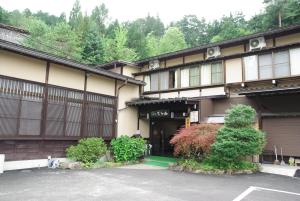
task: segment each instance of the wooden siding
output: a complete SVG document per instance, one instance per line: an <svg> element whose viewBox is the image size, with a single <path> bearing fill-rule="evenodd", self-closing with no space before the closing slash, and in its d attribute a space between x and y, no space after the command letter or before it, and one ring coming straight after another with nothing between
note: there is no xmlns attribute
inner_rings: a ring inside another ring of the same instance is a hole
<svg viewBox="0 0 300 201"><path fill-rule="evenodd" d="M0 80L0 139L38 139L42 140L47 139L78 139L82 137L90 137L95 136L110 139L114 136L114 121L113 116L116 111L115 104L116 99L115 97L76 90L50 85L9 78L1 75Z"/></svg>

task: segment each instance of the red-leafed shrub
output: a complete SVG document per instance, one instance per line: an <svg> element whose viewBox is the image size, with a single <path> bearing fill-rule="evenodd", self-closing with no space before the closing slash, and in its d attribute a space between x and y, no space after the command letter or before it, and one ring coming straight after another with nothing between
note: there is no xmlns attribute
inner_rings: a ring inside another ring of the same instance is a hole
<svg viewBox="0 0 300 201"><path fill-rule="evenodd" d="M176 135L171 139L170 143L174 145L174 155L176 156L180 156L186 158L194 158L200 160L202 160L209 152L212 144L214 143L216 135L217 132L220 127L220 125L216 124L195 124L193 125L192 125L188 128L181 128L181 129L177 131Z"/></svg>

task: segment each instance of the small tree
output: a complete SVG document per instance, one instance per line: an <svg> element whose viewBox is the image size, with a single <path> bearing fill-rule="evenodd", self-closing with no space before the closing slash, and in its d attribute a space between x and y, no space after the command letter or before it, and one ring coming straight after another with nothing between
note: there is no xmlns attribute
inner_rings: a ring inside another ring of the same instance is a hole
<svg viewBox="0 0 300 201"><path fill-rule="evenodd" d="M210 151L211 146L214 142L216 134L220 126L216 124L196 124L192 125L188 128L183 128L178 131L175 136L171 139L170 143L174 145L174 155L176 156L180 156L188 159L193 158L193 159L202 160Z"/></svg>
<svg viewBox="0 0 300 201"><path fill-rule="evenodd" d="M260 131L253 128L253 123L255 118L256 112L252 107L244 105L236 105L227 111L226 110L225 125L218 131L215 143L212 146L211 154L210 158L215 164L217 166L221 168L229 169L233 168L238 165L243 161L246 156L250 156L261 153L265 143L264 133Z"/></svg>

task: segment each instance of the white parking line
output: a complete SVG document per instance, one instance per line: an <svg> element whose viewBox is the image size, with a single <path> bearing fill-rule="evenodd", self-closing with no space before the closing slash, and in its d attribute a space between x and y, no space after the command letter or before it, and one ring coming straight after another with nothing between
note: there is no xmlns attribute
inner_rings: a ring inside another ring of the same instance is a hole
<svg viewBox="0 0 300 201"><path fill-rule="evenodd" d="M300 193L296 193L292 192L279 190L275 189L264 188L260 187L251 186L247 189L232 201L240 201L246 197L248 195L255 190L261 191L263 190L267 191L271 191L276 192L283 193L287 194L300 196Z"/></svg>
<svg viewBox="0 0 300 201"><path fill-rule="evenodd" d="M232 201L241 201L243 199L253 191L257 188L253 186L251 186L247 189Z"/></svg>

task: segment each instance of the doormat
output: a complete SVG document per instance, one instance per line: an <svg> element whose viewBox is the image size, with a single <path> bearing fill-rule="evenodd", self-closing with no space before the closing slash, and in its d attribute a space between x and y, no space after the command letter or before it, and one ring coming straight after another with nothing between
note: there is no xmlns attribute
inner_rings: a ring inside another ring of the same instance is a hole
<svg viewBox="0 0 300 201"><path fill-rule="evenodd" d="M145 158L144 164L149 165L157 166L162 167L169 167L169 165L176 162L177 161L176 158L169 157L155 156L150 156Z"/></svg>

